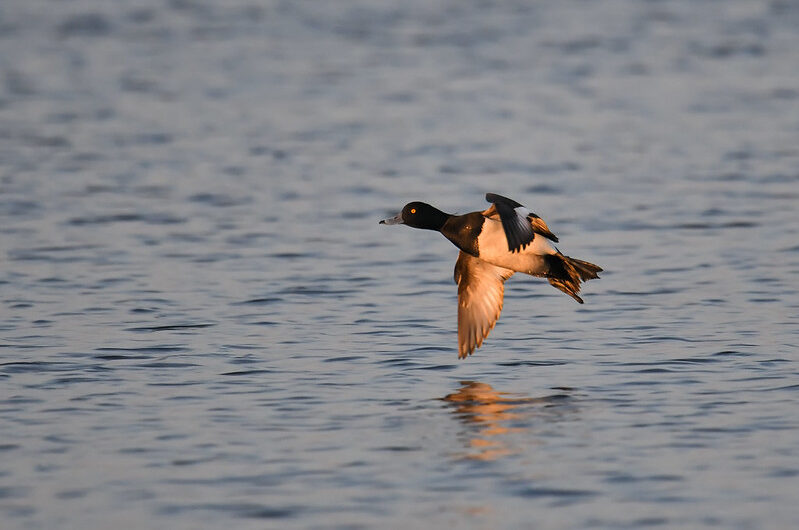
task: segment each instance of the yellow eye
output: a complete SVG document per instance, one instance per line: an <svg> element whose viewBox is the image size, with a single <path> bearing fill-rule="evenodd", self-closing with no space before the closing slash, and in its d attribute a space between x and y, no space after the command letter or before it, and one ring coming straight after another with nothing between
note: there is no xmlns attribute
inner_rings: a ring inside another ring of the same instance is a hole
<svg viewBox="0 0 799 530"><path fill-rule="evenodd" d="M414 208L413 207L410 211L411 214L415 214L416 213L416 209Z"/></svg>

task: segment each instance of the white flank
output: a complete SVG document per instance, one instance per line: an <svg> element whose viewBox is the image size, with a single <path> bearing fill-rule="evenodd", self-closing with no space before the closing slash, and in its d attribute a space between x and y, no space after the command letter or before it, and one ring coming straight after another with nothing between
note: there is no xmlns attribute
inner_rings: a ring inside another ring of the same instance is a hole
<svg viewBox="0 0 799 530"><path fill-rule="evenodd" d="M555 248L544 236L536 235L532 243L524 248L521 252L511 253L508 249L507 239L501 222L493 219L486 219L478 239L479 258L497 266L502 267L516 271L535 274L546 270L541 256L558 253Z"/></svg>

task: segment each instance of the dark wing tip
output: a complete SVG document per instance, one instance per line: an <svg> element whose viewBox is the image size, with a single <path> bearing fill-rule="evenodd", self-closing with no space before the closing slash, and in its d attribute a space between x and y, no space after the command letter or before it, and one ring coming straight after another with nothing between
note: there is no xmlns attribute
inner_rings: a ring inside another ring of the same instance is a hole
<svg viewBox="0 0 799 530"><path fill-rule="evenodd" d="M522 206L521 204L511 199L498 194L492 193L486 193L485 197L487 201L495 204L499 203L506 204L514 208Z"/></svg>

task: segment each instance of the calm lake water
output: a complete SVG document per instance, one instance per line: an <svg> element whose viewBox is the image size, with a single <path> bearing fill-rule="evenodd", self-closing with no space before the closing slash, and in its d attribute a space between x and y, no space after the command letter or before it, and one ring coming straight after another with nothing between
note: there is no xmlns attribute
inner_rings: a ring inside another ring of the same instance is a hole
<svg viewBox="0 0 799 530"><path fill-rule="evenodd" d="M0 517L3 529L208 528L677 528L790 529L799 526L799 5L791 1L370 1L4 0L0 6ZM437 233L377 225L412 200L424 200L454 213L484 209L487 191L512 196L546 219L564 253L602 265L602 279L585 285L583 307L539 279L516 276L508 282L504 314L483 347L465 361L457 360L455 248Z"/></svg>

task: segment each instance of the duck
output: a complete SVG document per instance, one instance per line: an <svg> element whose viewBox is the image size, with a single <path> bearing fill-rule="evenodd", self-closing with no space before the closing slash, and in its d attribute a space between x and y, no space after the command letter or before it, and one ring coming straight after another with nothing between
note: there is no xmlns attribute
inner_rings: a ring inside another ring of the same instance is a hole
<svg viewBox="0 0 799 530"><path fill-rule="evenodd" d="M396 216L378 222L385 225L403 224L415 228L439 232L460 250L454 269L454 280L458 287L458 357L463 360L481 346L498 320L503 306L505 282L517 272L547 279L552 286L570 296L581 305L584 301L579 294L582 282L598 278L603 269L598 265L564 255L552 244L560 241L541 218L514 200L494 193L487 193L485 198L491 205L486 210L457 215L447 213L424 202L416 201L406 204Z"/></svg>

